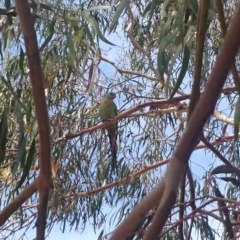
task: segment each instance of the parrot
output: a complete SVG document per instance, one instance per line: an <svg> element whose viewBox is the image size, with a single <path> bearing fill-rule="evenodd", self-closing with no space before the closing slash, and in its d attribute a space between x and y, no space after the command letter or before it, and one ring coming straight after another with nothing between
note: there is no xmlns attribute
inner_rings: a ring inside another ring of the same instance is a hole
<svg viewBox="0 0 240 240"><path fill-rule="evenodd" d="M116 96L116 94L112 92L108 93L103 97L103 98L99 106L99 113L100 117L102 120L102 122L105 122L117 116L118 114L118 112L117 107L113 100ZM117 175L117 137L118 131L117 126L117 122L114 122L106 127L108 134L110 145L112 160L112 171L116 173Z"/></svg>

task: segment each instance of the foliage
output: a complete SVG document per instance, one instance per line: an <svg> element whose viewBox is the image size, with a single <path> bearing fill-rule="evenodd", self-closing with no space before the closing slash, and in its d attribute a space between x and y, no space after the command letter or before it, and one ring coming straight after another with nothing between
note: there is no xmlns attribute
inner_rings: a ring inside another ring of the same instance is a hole
<svg viewBox="0 0 240 240"><path fill-rule="evenodd" d="M199 4L197 0L181 1L163 0L141 1L92 1L60 1L31 2L30 7L37 35L45 82L45 91L49 113L52 143L52 159L54 186L49 198L48 221L47 229L49 234L54 224L59 223L62 231L69 225L71 230L83 229L90 221L94 230L102 229L106 223L113 229L145 195L150 192L159 180L165 167L157 168L157 164L171 156L186 126L186 119L189 101L182 102L175 100L180 96L188 100L191 92L196 66L196 38ZM0 29L1 33L0 48L1 65L0 102L0 151L1 208L3 208L37 177L39 170L39 139L25 47L13 1L7 0L0 5ZM215 144L217 149L235 168L239 168L239 144L233 132L234 119L232 115L239 116L239 110L234 110L233 106L239 96L233 87L235 82L230 74L224 86L229 89L220 95L215 112L204 127L204 134L207 140ZM109 91L117 92L117 103L120 112L150 101L148 106L124 118L119 121L118 161L118 177L111 172L111 160L109 144L104 130L98 129L84 133L80 132L99 124L98 105L104 94ZM221 189L227 199L238 201L238 186L233 179L222 178L226 183L227 189L214 174L225 173L226 168L213 170L220 162L207 150L208 161L194 161L190 165L194 175L194 183L197 207L215 197L215 192L211 189ZM223 39L221 35L215 1L210 2L201 70L200 91L204 90ZM229 227L220 219L221 211L217 216L210 212L219 206L207 204L208 215L200 212L192 222L190 218L190 189L186 182L184 235L191 234L192 224L202 239L214 239L218 234L215 228L209 223L209 219L216 218L227 229L223 236L226 238ZM1 228L9 231L5 237L13 236L16 230L23 229L27 231L34 221L38 203L38 192L22 205ZM161 235L162 239L179 239L178 223L178 209L180 202L179 197ZM230 22L238 1L228 0L223 3L226 23ZM143 230L147 227L154 211L135 229L140 239ZM157 108L152 101L173 98L173 103ZM141 170L140 175L117 184L111 184ZM232 211L238 211L238 204L232 202ZM228 176L233 177L236 172L229 170ZM234 124L238 133L238 117ZM199 174L197 165L205 169ZM240 62L237 55L236 66ZM105 184L110 187L104 189Z"/></svg>

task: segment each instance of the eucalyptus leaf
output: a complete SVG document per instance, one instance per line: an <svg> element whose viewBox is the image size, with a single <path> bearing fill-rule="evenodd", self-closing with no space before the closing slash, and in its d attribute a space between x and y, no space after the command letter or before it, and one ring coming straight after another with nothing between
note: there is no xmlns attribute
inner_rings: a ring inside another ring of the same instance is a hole
<svg viewBox="0 0 240 240"><path fill-rule="evenodd" d="M176 37L177 37L177 33L176 32L172 32L164 38L161 42L159 46L158 53L157 61L158 71L161 77L164 78L164 73L165 73L167 69L167 65L165 57L165 51L167 47L168 46L175 41Z"/></svg>
<svg viewBox="0 0 240 240"><path fill-rule="evenodd" d="M231 165L221 165L217 167L212 170L211 175L218 174L225 174L230 173L230 174L234 173L238 175L240 178L240 170L238 168L230 166Z"/></svg>
<svg viewBox="0 0 240 240"><path fill-rule="evenodd" d="M54 34L54 29L56 21L56 20L57 19L53 18L49 26L50 33L41 46L39 50L41 52L48 44L51 40Z"/></svg>
<svg viewBox="0 0 240 240"><path fill-rule="evenodd" d="M184 48L184 52L183 59L181 69L177 79L177 81L171 94L170 99L173 98L173 97L179 88L186 74L188 67L190 56L190 51L187 45L186 44Z"/></svg>
<svg viewBox="0 0 240 240"><path fill-rule="evenodd" d="M240 116L240 97L238 97L235 107L234 120L234 137L235 141L238 141L239 135L238 137L239 132Z"/></svg>
<svg viewBox="0 0 240 240"><path fill-rule="evenodd" d="M26 152L26 144L27 140L25 136L21 139L20 144L18 149L18 153L16 157L16 161L14 167L12 171L12 175L15 175L18 169L20 164L24 162L25 162Z"/></svg>
<svg viewBox="0 0 240 240"><path fill-rule="evenodd" d="M88 9L86 10L89 11L98 10L102 10L111 8L111 6L107 5L103 6L95 6L91 7Z"/></svg>
<svg viewBox="0 0 240 240"><path fill-rule="evenodd" d="M99 37L102 41L108 44L115 46L115 45L106 39L100 30L99 26L95 19L86 11L83 11L81 14L85 20L87 20L90 24L91 22L91 24Z"/></svg>
<svg viewBox="0 0 240 240"><path fill-rule="evenodd" d="M0 130L0 165L2 165L3 161L4 163L6 149L7 137L7 128L8 130L7 121L7 111L5 107L1 115Z"/></svg>
<svg viewBox="0 0 240 240"><path fill-rule="evenodd" d="M109 33L111 33L116 26L117 23L123 11L130 2L130 0L123 0L120 2L119 3L114 16L111 24L109 28Z"/></svg>
<svg viewBox="0 0 240 240"><path fill-rule="evenodd" d="M231 177L221 177L219 178L227 182L231 182L233 184L238 187L240 187L240 181L235 178Z"/></svg>
<svg viewBox="0 0 240 240"><path fill-rule="evenodd" d="M25 166L24 166L22 175L20 180L17 184L16 188L14 189L17 190L22 185L26 178L29 174L30 169L32 165L34 159L35 149L35 138L34 138L31 144L28 154Z"/></svg>
<svg viewBox="0 0 240 240"><path fill-rule="evenodd" d="M224 222L225 226L230 238L233 238L234 236L234 235L232 227L231 220L229 214L229 212L227 208L226 203L222 200L218 200L218 206L224 209L219 210L221 213L222 211L225 217ZM224 196L223 196L218 188L215 189L215 194L217 197L224 198Z"/></svg>

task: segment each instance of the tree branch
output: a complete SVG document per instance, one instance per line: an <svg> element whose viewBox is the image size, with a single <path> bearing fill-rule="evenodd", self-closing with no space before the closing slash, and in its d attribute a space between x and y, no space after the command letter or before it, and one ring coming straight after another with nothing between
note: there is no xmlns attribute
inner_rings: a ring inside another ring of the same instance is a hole
<svg viewBox="0 0 240 240"><path fill-rule="evenodd" d="M33 95L34 100L39 131L40 143L40 172L39 179L40 177L38 188L40 195L40 203L37 222L37 240L45 240L45 230L47 209L48 195L49 190L52 185L51 176L51 152L50 129L49 124L48 113L45 96L44 87L44 81L40 58L39 53L36 33L34 29L33 20L30 11L29 7L28 0L15 0L17 14L19 17L21 27L25 43L27 56L30 72L30 76L32 85Z"/></svg>
<svg viewBox="0 0 240 240"><path fill-rule="evenodd" d="M20 206L37 191L37 182L39 181L38 177L37 179L29 185L16 197L1 211L0 216L0 226L2 226L5 222Z"/></svg>

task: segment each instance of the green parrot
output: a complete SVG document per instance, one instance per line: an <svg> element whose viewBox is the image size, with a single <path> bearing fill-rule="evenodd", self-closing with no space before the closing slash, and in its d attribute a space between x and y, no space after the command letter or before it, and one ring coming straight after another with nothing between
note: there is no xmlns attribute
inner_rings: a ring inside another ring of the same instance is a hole
<svg viewBox="0 0 240 240"><path fill-rule="evenodd" d="M118 115L118 112L117 107L113 100L116 96L116 94L111 92L112 93L107 93L102 100L99 107L99 114L103 122L110 120L112 118L113 118ZM108 133L110 145L112 158L112 171L116 170L115 171L116 174L117 172L117 160L116 162L117 156L117 137L118 131L117 126L117 122L114 122L106 127Z"/></svg>

